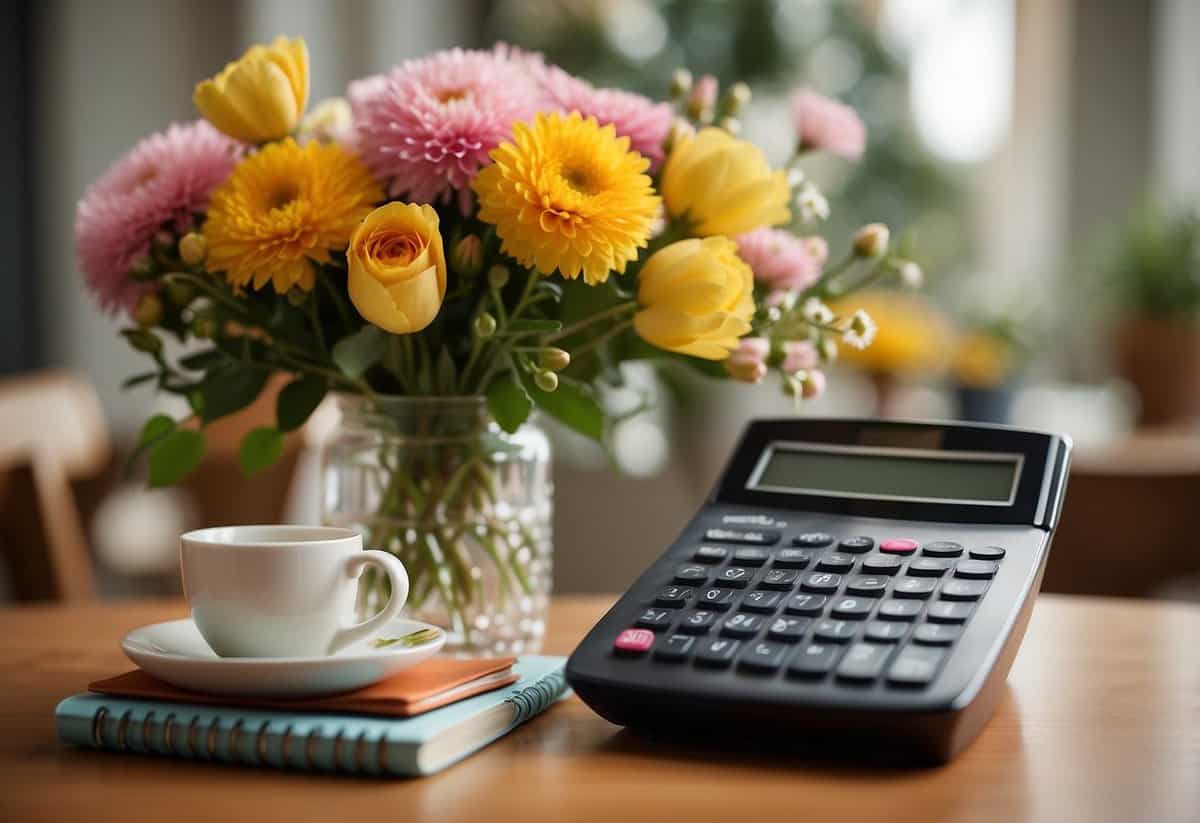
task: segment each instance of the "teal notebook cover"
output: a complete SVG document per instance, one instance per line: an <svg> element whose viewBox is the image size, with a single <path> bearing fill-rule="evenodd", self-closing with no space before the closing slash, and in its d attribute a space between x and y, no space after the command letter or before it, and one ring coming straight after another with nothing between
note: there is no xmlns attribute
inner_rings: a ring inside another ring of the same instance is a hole
<svg viewBox="0 0 1200 823"><path fill-rule="evenodd" d="M90 693L67 697L56 708L57 731L61 741L87 747L244 765L359 774L381 777L426 775L438 771L489 744L553 704L567 693L562 657L523 656L513 666L520 679L512 684L408 719L241 709L158 701L131 700Z"/></svg>

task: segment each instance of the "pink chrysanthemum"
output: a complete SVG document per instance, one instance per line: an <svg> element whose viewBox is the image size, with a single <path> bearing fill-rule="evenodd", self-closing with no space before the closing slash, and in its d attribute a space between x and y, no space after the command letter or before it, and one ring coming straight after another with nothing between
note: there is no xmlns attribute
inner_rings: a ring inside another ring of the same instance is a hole
<svg viewBox="0 0 1200 823"><path fill-rule="evenodd" d="M91 185L78 203L75 224L76 258L87 282L105 311L130 310L146 286L133 280L128 273L135 262L149 253L152 236L164 226L180 232L191 226L195 215L206 210L211 192L229 175L242 152L242 145L222 134L204 120L185 124L173 124L164 131L144 138Z"/></svg>
<svg viewBox="0 0 1200 823"><path fill-rule="evenodd" d="M825 151L851 159L857 159L862 155L866 144L866 128L856 111L852 108L808 89L799 89L793 95L791 101L791 114L798 139L802 149Z"/></svg>
<svg viewBox="0 0 1200 823"><path fill-rule="evenodd" d="M664 155L663 146L673 121L672 107L666 103L657 103L641 95L617 89L599 89L555 66L547 66L541 70L540 79L543 90L555 106L566 112L577 111L584 117L594 117L601 126L612 124L617 134L629 138L631 148L650 160L654 168L661 162Z"/></svg>
<svg viewBox="0 0 1200 823"><path fill-rule="evenodd" d="M456 194L464 211L470 206L470 182L479 168L490 162L488 153L510 137L514 122L531 119L545 102L523 55L518 57L501 45L490 51L453 49L401 64L387 75L372 77L352 85L349 91L357 135L356 146L374 174L387 182L389 194L421 203L444 201Z"/></svg>
<svg viewBox="0 0 1200 823"><path fill-rule="evenodd" d="M752 269L756 281L766 286L773 292L781 292L801 290L811 285L818 279L825 262L825 256L820 252L824 245L799 238L784 230L764 227L735 237L738 248L738 254Z"/></svg>

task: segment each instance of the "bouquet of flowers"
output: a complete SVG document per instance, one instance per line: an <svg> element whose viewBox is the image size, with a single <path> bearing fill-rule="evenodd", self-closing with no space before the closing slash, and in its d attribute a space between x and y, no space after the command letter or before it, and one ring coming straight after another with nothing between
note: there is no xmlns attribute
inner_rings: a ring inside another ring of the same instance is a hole
<svg viewBox="0 0 1200 823"><path fill-rule="evenodd" d="M205 425L250 405L274 375L285 374L274 425L249 431L240 447L243 469L253 474L280 455L284 433L300 428L329 392L353 397L387 423L394 398L485 398L487 439L464 449L383 454L370 466L375 510L362 518L369 542L399 554L410 571L415 607L432 597L450 628L463 635L507 597L527 603L539 534L497 498L503 437L520 429L534 409L600 441L612 425L605 389L620 382L623 361L668 358L752 384L773 371L797 399L819 395L839 346L866 347L876 331L865 311L841 316L829 307L833 299L889 276L919 282L917 264L889 254L887 227L865 225L832 264L829 245L815 230L830 206L798 166L808 152L826 151L854 159L865 149L865 130L854 111L807 90L795 94L796 154L787 168L771 169L760 149L739 137L738 113L751 92L740 82L721 94L715 78L676 73L669 101L658 102L617 89L600 89L515 47L443 51L352 84L345 99L326 100L308 112L309 60L303 40L282 38L256 47L195 88L194 102L203 118L145 138L88 190L77 207L76 242L81 269L103 307L132 321L120 334L150 358L152 368L127 380L185 398L192 413L185 421L157 414L140 433L152 486L177 482L203 459ZM419 422L425 435L445 434L445 417L431 413ZM479 565L493 565L495 585L483 587Z"/></svg>

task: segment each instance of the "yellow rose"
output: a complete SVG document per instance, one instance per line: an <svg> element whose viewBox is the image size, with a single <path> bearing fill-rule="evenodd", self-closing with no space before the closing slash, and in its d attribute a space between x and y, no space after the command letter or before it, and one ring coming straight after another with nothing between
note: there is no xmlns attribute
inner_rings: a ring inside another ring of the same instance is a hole
<svg viewBox="0 0 1200 823"><path fill-rule="evenodd" d="M295 129L306 108L309 90L308 53L304 40L279 37L269 46L254 45L238 60L229 64L216 76L196 85L192 99L200 113L218 129L236 139L252 143L259 143L282 138Z"/></svg>
<svg viewBox="0 0 1200 823"><path fill-rule="evenodd" d="M761 150L752 143L735 138L721 128L705 128L693 136L681 137L667 159L661 182L661 191L668 211L674 218L686 215L694 232L701 236L741 234L763 226L787 223L791 217L788 205L790 190L785 171L771 171Z"/></svg>
<svg viewBox="0 0 1200 823"><path fill-rule="evenodd" d="M643 308L634 317L635 330L645 341L663 349L711 360L725 360L738 345L738 338L750 330L750 320L754 311L752 270L737 256L734 242L725 237L710 237L702 239L688 239L671 244L651 256L639 274L638 300Z"/></svg>
<svg viewBox="0 0 1200 823"><path fill-rule="evenodd" d="M438 215L431 206L393 202L377 208L365 218L352 235L347 252L349 296L359 313L372 324L393 333L404 334L421 331L437 316L446 291L447 271Z"/></svg>

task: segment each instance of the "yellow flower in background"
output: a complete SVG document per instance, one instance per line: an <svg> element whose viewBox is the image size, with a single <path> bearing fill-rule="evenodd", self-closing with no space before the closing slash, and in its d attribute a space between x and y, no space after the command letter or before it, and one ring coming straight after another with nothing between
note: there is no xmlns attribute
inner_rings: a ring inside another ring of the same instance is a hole
<svg viewBox="0 0 1200 823"><path fill-rule="evenodd" d="M431 206L392 202L372 211L354 232L347 251L349 296L359 313L369 322L392 333L406 334L422 330L436 317L446 292L447 273L443 242L439 229L439 217Z"/></svg>
<svg viewBox="0 0 1200 823"><path fill-rule="evenodd" d="M693 136L682 136L670 154L663 171L661 189L667 209L672 217L686 216L693 232L700 236L741 234L760 227L785 223L792 219L789 208L790 190L785 171L771 170L762 151L752 143L735 138L723 129L705 128Z"/></svg>
<svg viewBox="0 0 1200 823"><path fill-rule="evenodd" d="M260 143L285 137L295 129L306 108L309 91L309 63L307 47L303 39L277 37L270 46L254 45L238 60L229 64L215 77L201 82L195 87L193 101L200 113L219 130L236 139L252 143Z"/></svg>
<svg viewBox="0 0 1200 823"><path fill-rule="evenodd" d="M1013 353L1009 344L993 335L980 332L972 332L959 339L952 361L952 370L958 382L971 388L988 388L997 386L1003 383L1011 373L1014 363Z"/></svg>
<svg viewBox="0 0 1200 823"><path fill-rule="evenodd" d="M630 139L617 136L612 125L600 127L594 118L583 119L577 112L567 116L538 114L532 124L516 123L512 139L490 153L494 163L479 172L472 184L480 203L479 220L495 225L505 253L547 275L557 271L571 280L583 275L589 285L606 281L611 271L622 272L646 244L661 205L645 172L650 161L629 149Z"/></svg>
<svg viewBox="0 0 1200 823"><path fill-rule="evenodd" d="M876 290L857 293L835 304L833 308L840 317L851 317L857 311L864 311L877 326L871 344L864 349L846 345L840 348L840 359L869 373L892 374L915 374L936 372L944 368L952 338L946 319L930 302L911 292Z"/></svg>
<svg viewBox="0 0 1200 823"><path fill-rule="evenodd" d="M754 310L752 270L737 256L735 243L724 236L678 241L658 251L647 260L639 275L638 301L643 308L634 317L634 327L640 337L659 348L711 360L724 360L738 345L738 338L749 331Z"/></svg>
<svg viewBox="0 0 1200 823"><path fill-rule="evenodd" d="M261 288L270 282L281 295L293 287L310 290L314 283L314 263L328 263L331 252L345 249L356 227L385 195L357 156L334 144L311 142L302 147L290 138L270 145L240 161L229 178L212 195L203 234L207 247L206 268L212 272L224 272L233 286Z"/></svg>

